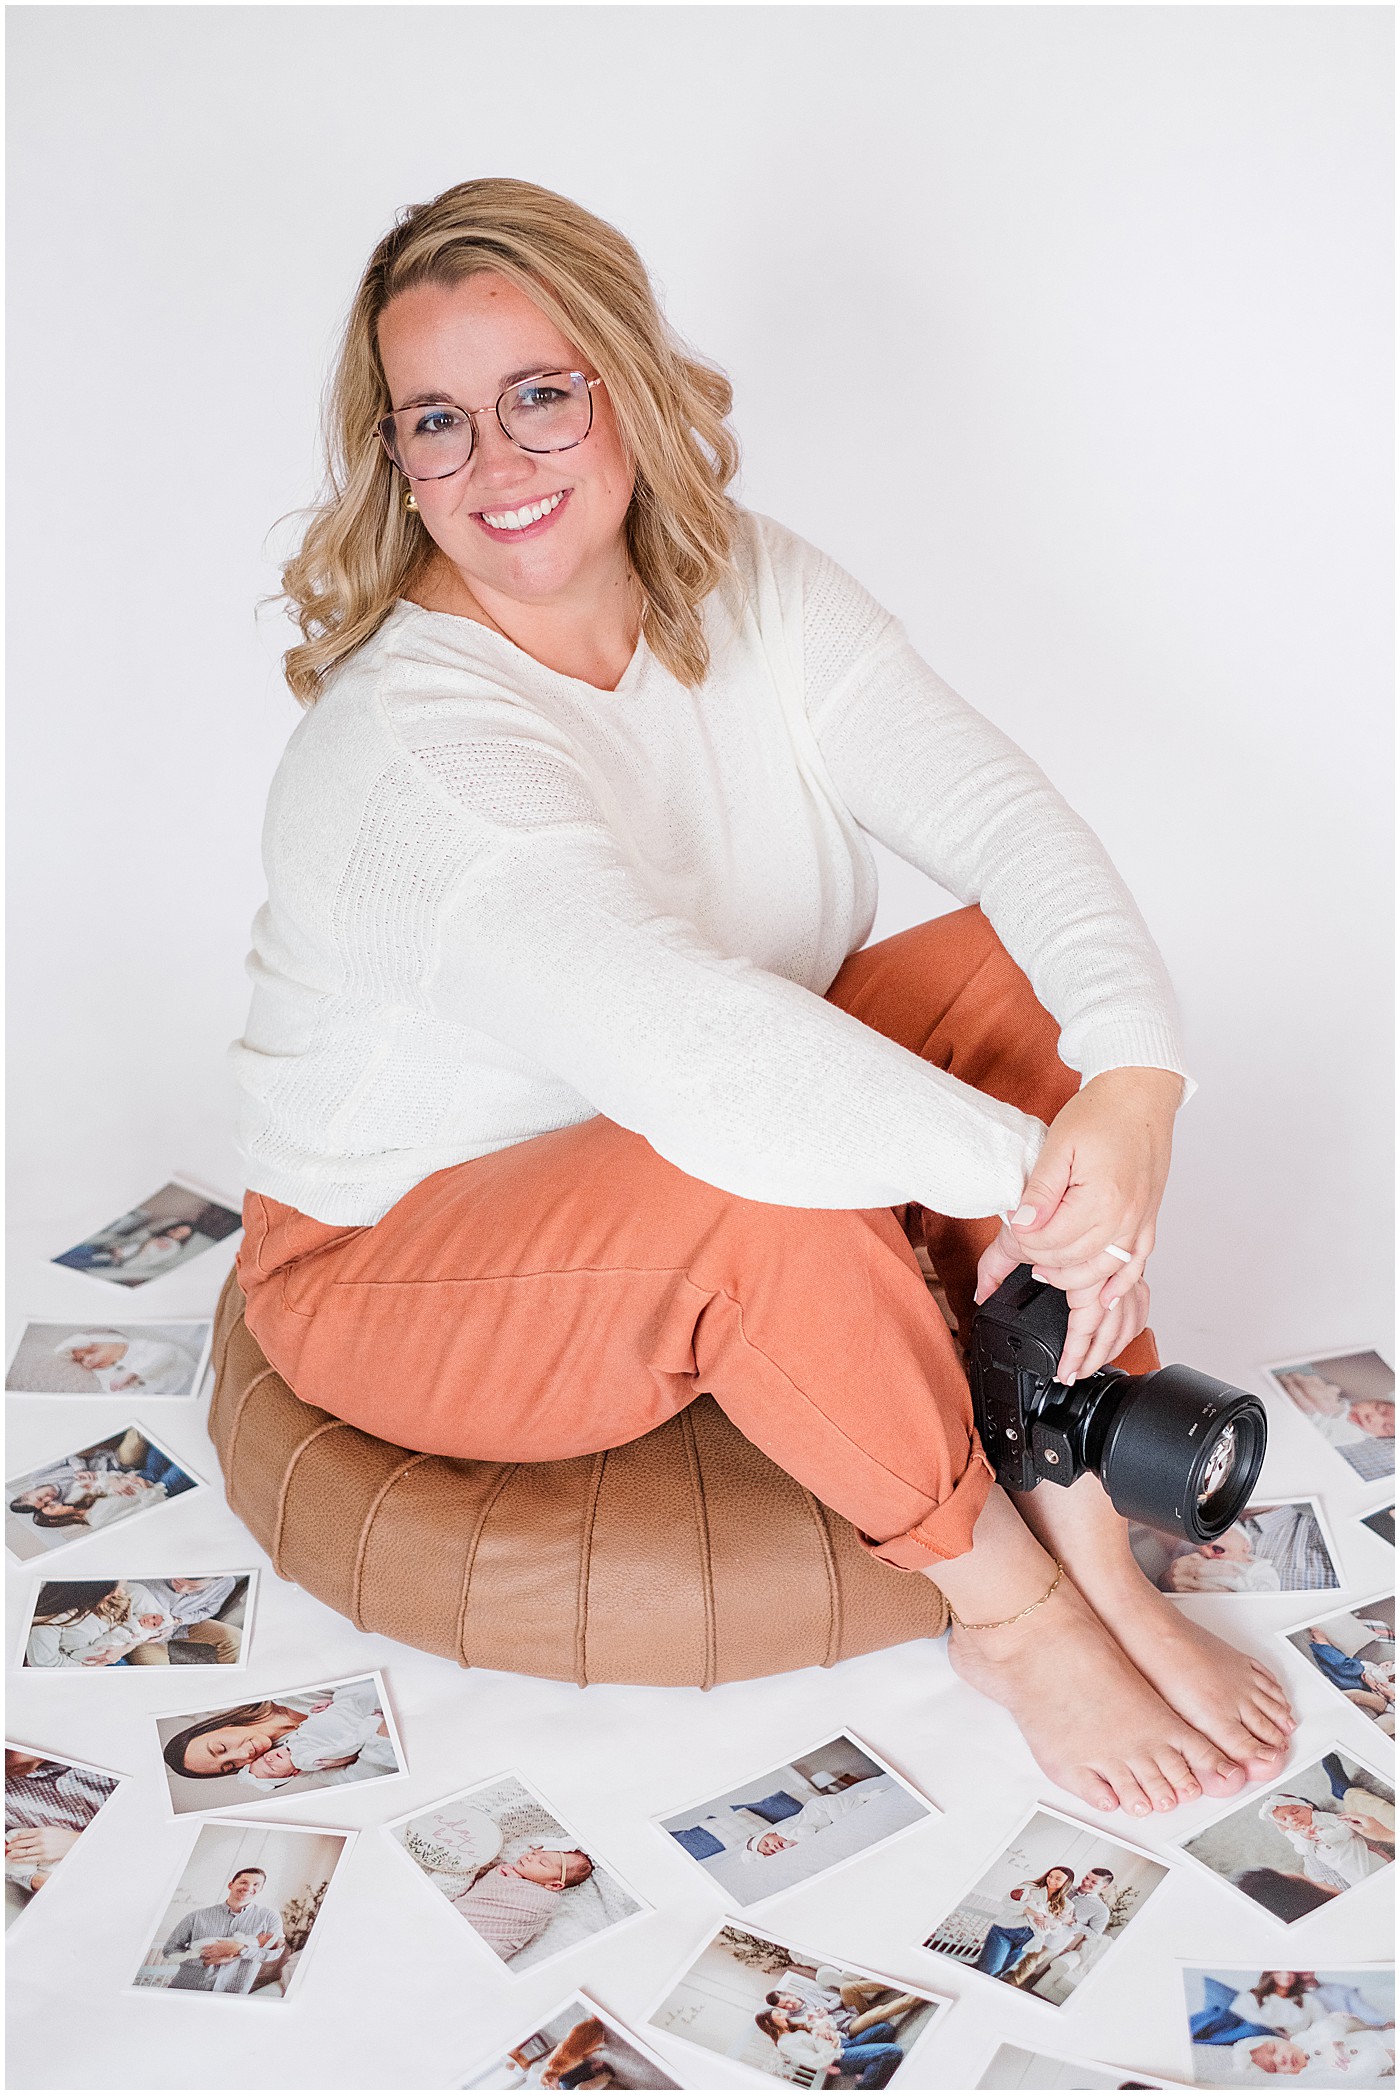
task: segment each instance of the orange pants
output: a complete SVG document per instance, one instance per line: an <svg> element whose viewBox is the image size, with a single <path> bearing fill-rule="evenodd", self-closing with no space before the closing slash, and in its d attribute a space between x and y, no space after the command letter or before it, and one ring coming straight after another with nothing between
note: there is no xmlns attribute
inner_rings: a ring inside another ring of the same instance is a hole
<svg viewBox="0 0 1400 2095"><path fill-rule="evenodd" d="M973 1430L970 1391L957 1348L926 1286L904 1226L904 1211L808 1209L758 1202L717 1189L663 1160L642 1136L598 1116L431 1174L371 1226L328 1226L256 1192L247 1194L238 1267L250 1327L270 1360L300 1397L374 1435L415 1450L492 1461L547 1461L599 1452L643 1435L708 1391L747 1439L857 1528L882 1560L913 1570L966 1553L992 1477ZM894 935L847 958L826 995L842 1009L971 1085L1050 1122L1079 1086L1057 1054L1058 1028L975 905ZM911 1207L963 1335L969 1330L978 1259L999 1228L998 1218L952 1219ZM1159 1365L1146 1331L1118 1359L1131 1372Z"/></svg>

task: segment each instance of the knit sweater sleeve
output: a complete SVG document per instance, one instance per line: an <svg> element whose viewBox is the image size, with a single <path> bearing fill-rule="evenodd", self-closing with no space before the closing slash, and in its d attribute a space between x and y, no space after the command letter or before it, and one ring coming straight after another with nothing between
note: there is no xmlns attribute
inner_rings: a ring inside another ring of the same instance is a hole
<svg viewBox="0 0 1400 2095"><path fill-rule="evenodd" d="M597 1110L645 1137L659 1154L692 1176L746 1198L795 1207L861 1208L915 1201L948 1215L979 1216L1014 1206L1045 1137L1043 1123L947 1075L806 988L709 944L692 924L660 908L577 764L543 724L535 734L520 716L503 725L463 722L448 752L422 752L459 825L458 871L440 920L434 995L443 1010L553 1070Z"/></svg>
<svg viewBox="0 0 1400 2095"><path fill-rule="evenodd" d="M809 718L833 782L860 827L965 903L977 902L1061 1029L1058 1054L1086 1080L1114 1067L1141 1066L1173 1071L1186 1079L1182 1102L1197 1088L1185 1068L1174 997L1166 967L1134 900L1095 834L1018 746L954 692L917 654L900 624L831 559L785 533L789 561L798 556L802 578L802 677Z"/></svg>

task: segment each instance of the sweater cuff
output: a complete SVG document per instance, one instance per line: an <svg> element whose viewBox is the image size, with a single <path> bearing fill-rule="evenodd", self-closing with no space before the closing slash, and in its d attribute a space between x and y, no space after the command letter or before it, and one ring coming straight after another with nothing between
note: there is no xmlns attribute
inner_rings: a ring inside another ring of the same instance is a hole
<svg viewBox="0 0 1400 2095"><path fill-rule="evenodd" d="M1082 1084L1110 1070L1135 1067L1161 1069L1182 1076L1185 1086L1178 1111L1197 1090L1197 1083L1185 1067L1180 1040L1174 1028L1165 1023L1148 1020L1112 1022L1095 1027L1083 1043L1074 1043L1068 1053L1062 1038L1060 1053L1069 1066L1080 1070Z"/></svg>

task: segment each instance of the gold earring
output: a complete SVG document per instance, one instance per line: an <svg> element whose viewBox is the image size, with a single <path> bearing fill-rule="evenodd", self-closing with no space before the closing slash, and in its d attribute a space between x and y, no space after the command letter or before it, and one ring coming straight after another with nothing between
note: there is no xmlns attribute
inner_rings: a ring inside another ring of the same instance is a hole
<svg viewBox="0 0 1400 2095"><path fill-rule="evenodd" d="M419 506L416 496L410 487L405 489L403 497L403 508L409 512L418 512Z"/></svg>

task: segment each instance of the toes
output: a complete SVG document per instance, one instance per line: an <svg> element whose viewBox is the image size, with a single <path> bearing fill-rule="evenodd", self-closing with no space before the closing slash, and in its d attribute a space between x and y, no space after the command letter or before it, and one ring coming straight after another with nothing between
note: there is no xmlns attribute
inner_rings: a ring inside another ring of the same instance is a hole
<svg viewBox="0 0 1400 2095"><path fill-rule="evenodd" d="M1197 1779L1185 1754L1174 1746L1167 1746L1160 1750L1157 1757L1162 1773L1171 1784L1177 1800L1183 1803L1190 1802L1201 1795L1201 1784Z"/></svg>
<svg viewBox="0 0 1400 2095"><path fill-rule="evenodd" d="M1156 1759L1133 1763L1133 1772L1141 1789L1155 1812L1166 1812L1176 1809L1179 1801L1175 1788Z"/></svg>
<svg viewBox="0 0 1400 2095"><path fill-rule="evenodd" d="M1275 1679L1261 1668L1256 1668L1256 1676L1252 1684L1255 1699L1264 1703L1270 1716L1285 1729L1290 1731L1296 1728L1296 1720L1293 1715L1291 1703Z"/></svg>
<svg viewBox="0 0 1400 2095"><path fill-rule="evenodd" d="M1134 1770L1126 1764L1113 1764L1107 1772L1122 1810L1133 1817L1147 1817L1153 1809L1152 1801L1138 1780Z"/></svg>
<svg viewBox="0 0 1400 2095"><path fill-rule="evenodd" d="M1064 1780L1064 1785L1094 1809L1106 1813L1119 1809L1119 1795L1106 1778L1091 1768L1081 1767Z"/></svg>
<svg viewBox="0 0 1400 2095"><path fill-rule="evenodd" d="M1246 1766L1234 1760L1203 1739L1201 1751L1188 1750L1187 1758L1206 1795L1217 1798L1233 1796L1245 1787L1249 1779Z"/></svg>
<svg viewBox="0 0 1400 2095"><path fill-rule="evenodd" d="M1252 1708L1244 1712L1245 1720L1255 1735L1266 1747L1280 1749L1286 1744L1288 1735L1272 1706L1257 1698Z"/></svg>

